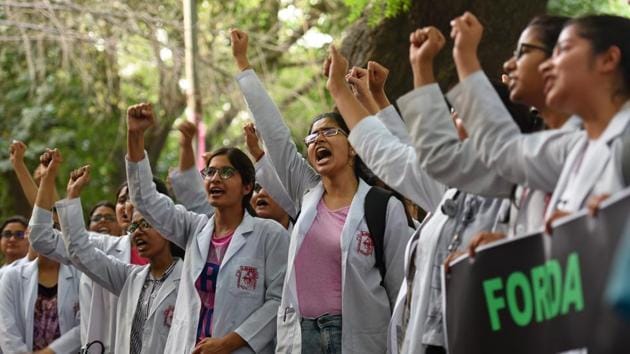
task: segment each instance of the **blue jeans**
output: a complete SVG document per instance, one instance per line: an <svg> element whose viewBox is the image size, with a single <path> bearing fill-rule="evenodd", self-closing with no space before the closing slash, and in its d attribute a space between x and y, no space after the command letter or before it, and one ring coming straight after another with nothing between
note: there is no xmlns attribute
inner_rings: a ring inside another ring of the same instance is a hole
<svg viewBox="0 0 630 354"><path fill-rule="evenodd" d="M327 354L342 354L341 340L342 334L342 319L340 315L323 315L315 319L303 318L301 324L302 346L302 353L314 354L318 353Z"/></svg>

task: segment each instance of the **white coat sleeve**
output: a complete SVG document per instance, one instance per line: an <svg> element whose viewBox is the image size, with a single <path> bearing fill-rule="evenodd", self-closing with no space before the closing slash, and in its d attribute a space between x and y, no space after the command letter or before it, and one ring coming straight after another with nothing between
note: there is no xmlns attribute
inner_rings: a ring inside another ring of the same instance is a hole
<svg viewBox="0 0 630 354"><path fill-rule="evenodd" d="M409 228L403 204L397 198L390 198L387 206L386 225L384 237L384 256L386 273L384 280L384 286L388 294L391 308L394 308L397 296L404 277L404 268L405 250L408 242L412 235L413 229Z"/></svg>
<svg viewBox="0 0 630 354"><path fill-rule="evenodd" d="M256 176L256 180L265 190L271 197L294 221L298 213L295 204L284 187L270 159L267 154L264 154L255 164Z"/></svg>
<svg viewBox="0 0 630 354"><path fill-rule="evenodd" d="M265 303L250 315L235 331L240 336L247 342L254 352L261 352L268 343L275 339L276 333L276 321L278 308L280 303L287 262L289 237L288 232L279 224L266 221L263 225L268 229L259 235L265 238Z"/></svg>
<svg viewBox="0 0 630 354"><path fill-rule="evenodd" d="M77 325L53 341L49 346L55 353L77 353L81 346L80 330L80 326Z"/></svg>
<svg viewBox="0 0 630 354"><path fill-rule="evenodd" d="M17 308L15 304L20 304L24 299L16 299L19 296L16 287L21 286L22 280L18 271L18 266L5 271L0 284L0 347L4 353L26 353L30 352L25 342L26 340L20 332L19 328L24 325L23 321L17 317L16 311L23 310Z"/></svg>
<svg viewBox="0 0 630 354"><path fill-rule="evenodd" d="M414 148L400 141L375 116L370 116L363 119L352 129L348 138L351 144L368 168L387 185L425 210L432 211L439 205L446 187L437 182L420 168Z"/></svg>
<svg viewBox="0 0 630 354"><path fill-rule="evenodd" d="M449 111L438 84L429 84L414 90L398 99L398 103L405 120L410 128L410 132L421 167L430 175L438 181L450 187L455 187L463 191L489 197L510 197L514 188L514 184L502 178L482 163L469 140L460 141Z"/></svg>
<svg viewBox="0 0 630 354"><path fill-rule="evenodd" d="M144 159L138 162L132 162L126 159L126 165L129 193L136 209L140 212L149 223L153 227L161 233L163 237L174 243L181 248L185 249L189 238L196 235L198 229L205 225L208 221L208 216L188 211L181 205L175 205L170 198L157 192L148 158L145 153Z"/></svg>
<svg viewBox="0 0 630 354"><path fill-rule="evenodd" d="M253 70L249 69L244 71L237 76L236 80L255 121L256 127L265 143L269 156L282 183L296 205L300 210L302 198L306 191L311 188L319 182L319 176L309 164L307 160L301 156L292 140L290 130L285 124L279 110L276 106Z"/></svg>
<svg viewBox="0 0 630 354"><path fill-rule="evenodd" d="M200 173L194 166L184 172L177 169L170 173L170 177L171 185L177 202L180 203L190 211L200 214L211 215L214 213L214 208L209 204L202 177Z"/></svg>
<svg viewBox="0 0 630 354"><path fill-rule="evenodd" d="M58 212L64 240L68 251L69 257L75 267L97 283L102 286L115 295L119 295L127 279L134 266L107 255L95 247L88 236L88 233L85 227L83 213L80 199L76 198L71 200L65 199L57 202L56 207Z"/></svg>
<svg viewBox="0 0 630 354"><path fill-rule="evenodd" d="M35 206L29 224L31 230L29 236L30 243L34 250L43 255L60 263L68 265L71 263L60 231L53 228L53 220L51 211ZM89 237L95 248L99 249L106 253L117 245L122 242L127 242L126 238L124 239L94 232L88 232Z"/></svg>
<svg viewBox="0 0 630 354"><path fill-rule="evenodd" d="M473 145L483 163L511 182L547 192L552 192L559 178L566 157L579 137L577 132L568 133L562 130L547 131L530 134L522 134L483 71L478 71L468 77L449 92L448 96L449 100L460 114Z"/></svg>
<svg viewBox="0 0 630 354"><path fill-rule="evenodd" d="M403 143L412 147L413 143L410 136L406 125L402 117L398 113L393 105L389 105L389 106L378 112L376 115L391 133Z"/></svg>

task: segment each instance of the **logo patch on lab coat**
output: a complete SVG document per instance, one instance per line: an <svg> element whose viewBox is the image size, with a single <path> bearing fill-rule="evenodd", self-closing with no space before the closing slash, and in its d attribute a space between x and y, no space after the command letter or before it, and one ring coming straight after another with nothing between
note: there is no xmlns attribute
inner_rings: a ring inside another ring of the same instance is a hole
<svg viewBox="0 0 630 354"><path fill-rule="evenodd" d="M357 252L366 256L371 256L374 251L374 244L371 236L369 232L365 231L361 231L356 235L357 243Z"/></svg>
<svg viewBox="0 0 630 354"><path fill-rule="evenodd" d="M172 322L174 311L174 307L172 304L165 309L163 313L164 319L164 326L170 328L172 324Z"/></svg>
<svg viewBox="0 0 630 354"><path fill-rule="evenodd" d="M240 266L240 269L236 272L237 282L237 287L243 290L252 291L256 289L257 282L258 276L258 271L256 267L250 266Z"/></svg>

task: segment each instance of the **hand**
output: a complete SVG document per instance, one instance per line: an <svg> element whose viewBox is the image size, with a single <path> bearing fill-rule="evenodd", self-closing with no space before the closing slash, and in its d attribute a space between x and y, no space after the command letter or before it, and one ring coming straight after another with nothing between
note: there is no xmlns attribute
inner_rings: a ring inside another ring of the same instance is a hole
<svg viewBox="0 0 630 354"><path fill-rule="evenodd" d="M33 354L55 354L54 350L49 347L33 352Z"/></svg>
<svg viewBox="0 0 630 354"><path fill-rule="evenodd" d="M451 252L447 257L444 263L445 272L448 273L450 272L450 263L461 256L462 256L466 253L462 251L454 251L456 252Z"/></svg>
<svg viewBox="0 0 630 354"><path fill-rule="evenodd" d="M461 16L457 17L451 21L451 36L454 40L453 55L456 60L459 59L465 60L476 56L477 52L477 48L481 39L483 31L483 27L477 18L471 12L466 12Z"/></svg>
<svg viewBox="0 0 630 354"><path fill-rule="evenodd" d="M470 257L475 257L476 253L476 250L479 246L495 242L502 239L506 239L506 235L504 233L488 232L481 232L474 237L470 242L468 246L468 253Z"/></svg>
<svg viewBox="0 0 630 354"><path fill-rule="evenodd" d="M355 96L358 98L362 98L371 96L369 88L368 75L368 71L369 70L354 66L345 76L345 79L354 89Z"/></svg>
<svg viewBox="0 0 630 354"><path fill-rule="evenodd" d="M603 202L610 197L610 194L604 193L605 194L595 195L590 197L587 202L587 206L589 213L592 217L596 217Z"/></svg>
<svg viewBox="0 0 630 354"><path fill-rule="evenodd" d="M202 158L206 167L209 164L211 156L212 156L212 152L206 152L202 153Z"/></svg>
<svg viewBox="0 0 630 354"><path fill-rule="evenodd" d="M249 152L256 161L259 161L262 156L263 156L264 152L261 148L259 144L259 139L257 135L255 127L253 123L248 123L243 127L245 138L247 148Z"/></svg>
<svg viewBox="0 0 630 354"><path fill-rule="evenodd" d="M373 94L376 93L384 92L384 86L389 74L389 70L387 68L375 61L368 61L367 69L368 71L368 75L369 89Z"/></svg>
<svg viewBox="0 0 630 354"><path fill-rule="evenodd" d="M553 229L552 225L555 221L571 214L570 212L565 211L556 209L545 223L545 231L548 235L552 235Z"/></svg>
<svg viewBox="0 0 630 354"><path fill-rule="evenodd" d="M71 172L67 187L67 199L73 199L79 197L83 188L89 183L90 179L90 165L86 165Z"/></svg>
<svg viewBox="0 0 630 354"><path fill-rule="evenodd" d="M154 124L155 120L151 103L140 103L132 106L128 108L127 113L127 117L128 131L130 132L143 133Z"/></svg>
<svg viewBox="0 0 630 354"><path fill-rule="evenodd" d="M42 167L42 180L50 178L54 179L56 176L60 165L63 161L61 154L57 149L47 149L40 157L40 163Z"/></svg>
<svg viewBox="0 0 630 354"><path fill-rule="evenodd" d="M409 57L412 69L416 69L421 66L431 65L434 59L443 47L445 43L445 39L442 33L435 27L431 26L418 29L410 34L410 44Z"/></svg>
<svg viewBox="0 0 630 354"><path fill-rule="evenodd" d="M12 165L19 163L24 161L24 156L26 149L26 145L22 142L17 140L13 140L11 144L9 149L10 155L10 161Z"/></svg>
<svg viewBox="0 0 630 354"><path fill-rule="evenodd" d="M238 66L241 71L248 69L250 67L247 56L248 42L248 36L246 32L236 29L231 29L230 33L232 52L234 58Z"/></svg>
<svg viewBox="0 0 630 354"><path fill-rule="evenodd" d="M327 88L333 95L340 89L346 86L345 75L348 70L348 62L346 58L340 53L334 45L330 45L329 50L329 60L326 61L324 65L324 70L328 75Z"/></svg>
<svg viewBox="0 0 630 354"><path fill-rule="evenodd" d="M239 335L233 332L221 338L204 338L193 350L192 354L228 354L243 346L248 345Z"/></svg>
<svg viewBox="0 0 630 354"><path fill-rule="evenodd" d="M197 133L197 129L196 125L192 122L188 120L183 120L177 127L181 134L180 137L180 145L185 146L189 146L192 142Z"/></svg>

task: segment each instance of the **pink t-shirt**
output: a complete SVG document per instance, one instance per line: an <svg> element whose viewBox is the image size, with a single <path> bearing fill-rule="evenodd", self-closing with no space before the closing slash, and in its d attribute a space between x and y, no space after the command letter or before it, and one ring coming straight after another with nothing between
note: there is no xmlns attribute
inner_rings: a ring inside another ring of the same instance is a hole
<svg viewBox="0 0 630 354"><path fill-rule="evenodd" d="M324 314L335 315L341 314L342 300L341 296L342 290L341 278L342 274L341 263L341 234L350 206L335 210L328 209L321 198L317 208L317 214L311 228L307 232L295 259L295 267L299 306L302 317L309 318L317 318Z"/></svg>

